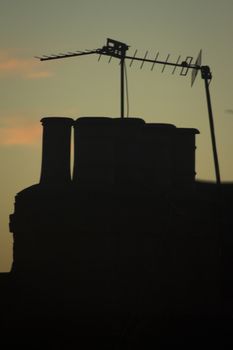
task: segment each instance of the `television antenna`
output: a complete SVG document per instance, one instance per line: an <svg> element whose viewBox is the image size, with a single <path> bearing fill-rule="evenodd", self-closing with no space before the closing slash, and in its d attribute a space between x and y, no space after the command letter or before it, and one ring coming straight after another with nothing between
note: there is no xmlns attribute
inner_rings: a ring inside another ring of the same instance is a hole
<svg viewBox="0 0 233 350"><path fill-rule="evenodd" d="M136 49L133 56L128 56L126 53L129 48L127 44L108 38L106 45L101 48L92 50L79 51L63 53L60 53L56 55L44 55L40 57L36 57L41 61L45 61L59 59L96 54L98 54L100 59L102 55L110 57L109 63L113 57L120 60L120 104L121 118L124 118L124 109L125 101L124 103L125 91L125 60L130 60L130 68L134 61L141 61L141 70L145 62L152 64L151 71L154 69L155 64L163 65L162 70L163 73L167 65L173 67L172 74L174 74L178 67L180 70L180 76L187 76L189 70L192 69L191 80L191 85L192 87L200 70L201 76L204 81L206 96L209 121L212 145L216 180L217 185L221 185L221 181L216 143L213 116L209 86L212 76L209 66L202 66L202 51L201 49L195 62L196 63L192 63L193 57L188 55L185 60L180 62L181 55L177 58L176 62L169 62L170 54L168 54L165 61L159 60L159 53L158 51L154 59L147 58L148 52L147 50L144 57L136 57L137 51Z"/></svg>

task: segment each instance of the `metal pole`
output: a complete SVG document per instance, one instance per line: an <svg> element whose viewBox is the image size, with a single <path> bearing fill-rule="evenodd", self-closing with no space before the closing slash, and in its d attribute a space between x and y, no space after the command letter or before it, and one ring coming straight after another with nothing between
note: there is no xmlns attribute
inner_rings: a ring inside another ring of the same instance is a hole
<svg viewBox="0 0 233 350"><path fill-rule="evenodd" d="M207 103L207 104L209 119L210 128L212 144L214 161L216 180L217 185L220 185L221 183L220 173L219 166L217 150L215 135L214 126L213 115L212 110L210 93L209 88L209 80L211 79L211 75L210 70L208 66L204 66L201 68L202 76L203 80L204 78Z"/></svg>
<svg viewBox="0 0 233 350"><path fill-rule="evenodd" d="M121 92L120 90L121 98L121 118L124 118L124 63L125 65L124 61L124 57L122 57L121 60L120 64L121 66L121 76L120 80L121 78L120 86L121 84L120 88Z"/></svg>

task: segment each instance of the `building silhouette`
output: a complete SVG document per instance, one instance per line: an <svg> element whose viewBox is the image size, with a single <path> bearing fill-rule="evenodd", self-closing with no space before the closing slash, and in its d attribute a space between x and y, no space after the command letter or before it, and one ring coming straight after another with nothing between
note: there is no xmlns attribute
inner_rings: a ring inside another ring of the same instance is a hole
<svg viewBox="0 0 233 350"><path fill-rule="evenodd" d="M5 328L9 331L16 328L21 342L25 341L25 330L39 339L46 335L53 344L67 343L71 336L93 340L108 348L136 347L138 337L142 338L145 347L145 339L156 338L157 344L182 342L185 336L209 338L210 331L219 335L223 330L218 327L221 319L227 320L224 338L230 341L232 306L232 283L230 269L232 261L232 229L230 209L232 202L232 185L222 186L221 197L218 189L212 184L198 183L195 179L195 140L198 129L178 128L173 125L145 123L144 119L132 118L82 117L75 121L70 118L51 117L42 119L43 131L42 161L40 183L23 190L16 195L14 212L10 217L10 229L14 239L12 268L10 274L0 274L4 303ZM74 140L74 162L71 170L71 144L72 128ZM224 256L218 253L225 243Z"/></svg>

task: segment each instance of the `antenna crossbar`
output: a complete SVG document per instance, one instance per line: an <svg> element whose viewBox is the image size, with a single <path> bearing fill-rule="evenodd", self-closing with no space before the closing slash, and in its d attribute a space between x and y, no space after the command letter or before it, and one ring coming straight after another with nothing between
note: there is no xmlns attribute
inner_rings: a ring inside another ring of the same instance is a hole
<svg viewBox="0 0 233 350"><path fill-rule="evenodd" d="M132 56L123 55L123 58L131 60L130 65L131 66L133 62L134 61L138 61L142 62L141 68L144 63L153 63L152 67L156 64L160 64L164 66L180 67L181 69L185 69L186 70L191 69L200 70L201 68L202 67L197 64L192 64L186 61L181 62L180 64L177 60L177 62L169 62L168 59L170 55L168 55L165 61L159 60L157 58L153 59L146 58L148 51L147 51L145 56L143 58L139 57L136 57L136 55ZM122 59L122 56L113 52L105 50L105 48L103 49L99 49L87 51L77 52L70 52L66 54L59 54L45 55L37 57L35 57L41 60L39 61L44 61L60 59L74 57L89 55L94 54L103 55L113 57L120 59ZM185 75L187 74L183 74L181 75ZM191 57L187 57L190 58L191 60Z"/></svg>
<svg viewBox="0 0 233 350"><path fill-rule="evenodd" d="M66 54L61 53L61 54L46 56L44 55L39 57L35 57L40 59L40 61L45 61L59 59L74 57L79 56L88 55L93 54L100 53L100 50L97 49L97 50L84 51L70 52Z"/></svg>
<svg viewBox="0 0 233 350"><path fill-rule="evenodd" d="M181 63L177 62L175 63L173 62L163 61L155 59L156 60L150 59L137 57L131 56L125 56L125 59L135 60L138 61L142 61L154 64L159 64L171 66L176 67L192 69L200 70L201 68L201 66L194 64L190 64L185 61L184 61Z"/></svg>

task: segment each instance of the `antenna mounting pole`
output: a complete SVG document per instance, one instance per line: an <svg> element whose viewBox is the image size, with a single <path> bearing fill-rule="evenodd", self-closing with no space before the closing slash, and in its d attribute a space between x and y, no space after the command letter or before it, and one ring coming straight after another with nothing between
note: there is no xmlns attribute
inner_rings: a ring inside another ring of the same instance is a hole
<svg viewBox="0 0 233 350"><path fill-rule="evenodd" d="M108 38L107 40L107 44L101 49L100 50L101 54L107 55L111 57L115 57L119 59L120 61L120 108L121 118L124 118L124 93L125 73L125 66L126 52L129 48L129 46L124 43Z"/></svg>
<svg viewBox="0 0 233 350"><path fill-rule="evenodd" d="M120 60L121 70L120 85L121 85L120 89L121 99L121 118L124 118L124 79L125 81L124 76L124 68L125 62L125 58L122 54L121 62Z"/></svg>
<svg viewBox="0 0 233 350"><path fill-rule="evenodd" d="M220 172L219 167L218 157L217 150L215 134L213 116L209 87L209 83L212 78L212 74L211 74L209 66L202 66L201 69L201 74L203 81L204 79L206 95L208 112L209 118L210 130L212 143L214 162L216 178L216 182L218 186L221 184Z"/></svg>

